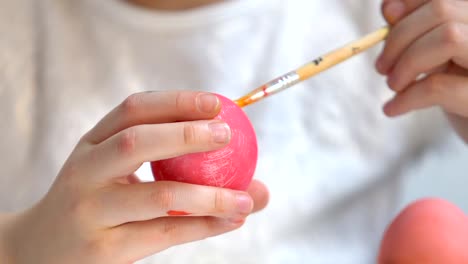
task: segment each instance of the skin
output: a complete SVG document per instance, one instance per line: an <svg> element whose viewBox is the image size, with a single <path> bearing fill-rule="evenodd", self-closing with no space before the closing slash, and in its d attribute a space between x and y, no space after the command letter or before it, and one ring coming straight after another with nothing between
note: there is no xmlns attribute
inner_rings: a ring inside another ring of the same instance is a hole
<svg viewBox="0 0 468 264"><path fill-rule="evenodd" d="M214 103L200 93L187 91L137 94L130 97L106 116L82 138L64 165L52 187L45 197L30 209L17 213L0 215L0 261L8 263L130 263L173 246L225 233L240 227L250 212L259 210L267 205L268 193L263 183L254 180L246 193L223 189L169 182L139 183L133 174L142 162L161 159L194 152L212 150L223 147L229 140L229 132L221 133L223 124L219 124L214 137L209 128L212 121L207 121L218 114L219 102ZM388 0L383 3L383 13L393 28L377 66L380 72L389 76L389 86L397 92L395 98L386 105L384 111L390 116L397 116L414 110L438 105L446 111L460 135L468 141L468 115L467 54L462 50L467 50L467 2L452 0L425 1L421 0ZM170 10L183 10L220 1L171 1L127 0L143 7ZM190 216L167 217L167 211L180 211L189 212ZM428 74L427 78L415 81L420 72ZM400 8L390 6L400 3ZM228 136L223 139L220 134Z"/></svg>
<svg viewBox="0 0 468 264"><path fill-rule="evenodd" d="M133 174L143 162L165 159L189 153L214 150L224 146L230 141L230 128L220 120L212 120L220 110L220 101L214 94L188 91L173 91L135 94L129 97L101 120L93 129L83 136L66 162L46 196L29 210L9 215L0 215L0 263L131 263L173 246L222 234L240 228L249 214L266 206L269 192L261 182L253 181L247 192L173 182L160 182L140 183ZM183 211L191 214L171 216L171 211Z"/></svg>
<svg viewBox="0 0 468 264"><path fill-rule="evenodd" d="M395 117L415 110L437 106L441 107L447 114L457 132L464 141L468 144L468 52L468 2L460 0L384 0L382 7L384 16L392 27L384 49L376 64L378 71L383 74L388 76L388 84L396 93L395 97L385 105L384 111L388 116ZM416 78L422 74L427 75L422 79Z"/></svg>

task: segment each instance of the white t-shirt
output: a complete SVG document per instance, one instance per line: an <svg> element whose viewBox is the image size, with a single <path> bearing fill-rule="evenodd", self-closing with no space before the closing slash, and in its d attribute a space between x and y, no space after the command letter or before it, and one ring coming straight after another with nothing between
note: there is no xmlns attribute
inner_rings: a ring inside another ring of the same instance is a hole
<svg viewBox="0 0 468 264"><path fill-rule="evenodd" d="M2 137L0 141L0 210L13 210L29 206L43 196L80 136L88 130L106 113L132 93L146 90L191 89L217 92L234 99L263 83L383 25L379 12L379 0L352 1L250 0L227 1L219 4L177 13L144 10L117 0L65 0L19 1L0 0L0 114ZM245 109L255 127L259 142L259 159L256 177L267 184L271 192L270 206L260 213L250 217L243 228L223 236L172 248L140 263L374 263L380 237L385 226L394 214L399 197L402 172L425 148L442 125L433 113L422 113L395 120L385 119L380 106L391 96L382 79L373 69L376 48L293 88ZM149 178L148 171L144 167L140 172L142 177Z"/></svg>

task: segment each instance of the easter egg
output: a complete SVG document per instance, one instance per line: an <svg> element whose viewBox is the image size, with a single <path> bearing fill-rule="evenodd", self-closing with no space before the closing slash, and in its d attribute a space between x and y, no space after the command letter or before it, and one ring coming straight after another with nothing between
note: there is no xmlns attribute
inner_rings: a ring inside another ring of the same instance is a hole
<svg viewBox="0 0 468 264"><path fill-rule="evenodd" d="M416 264L420 263L431 264L451 264L468 263L468 219L464 213L454 205L442 199L426 198L415 202L406 207L394 220L387 229L381 244L378 262L380 264L394 263L401 264Z"/></svg>
<svg viewBox="0 0 468 264"><path fill-rule="evenodd" d="M238 190L246 190L252 179L256 168L258 151L256 135L253 127L245 112L232 101L222 95L217 95L222 106L220 112L214 119L222 120L228 124L231 130L231 139L228 145L218 150L213 151L189 154L169 159L151 162L151 167L155 181L175 181L210 186L220 187Z"/></svg>

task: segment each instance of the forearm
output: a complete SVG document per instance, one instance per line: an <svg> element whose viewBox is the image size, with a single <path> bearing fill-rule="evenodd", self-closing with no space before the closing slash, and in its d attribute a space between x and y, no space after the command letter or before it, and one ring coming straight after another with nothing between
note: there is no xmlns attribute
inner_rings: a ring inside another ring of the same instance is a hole
<svg viewBox="0 0 468 264"><path fill-rule="evenodd" d="M468 118L464 118L460 116L455 115L448 113L447 112L447 116L455 130L458 134L464 141L467 145L468 143Z"/></svg>
<svg viewBox="0 0 468 264"><path fill-rule="evenodd" d="M11 247L10 249L11 244L10 243L9 232L12 221L13 216L11 215L4 214L0 214L0 263L14 263L12 256Z"/></svg>

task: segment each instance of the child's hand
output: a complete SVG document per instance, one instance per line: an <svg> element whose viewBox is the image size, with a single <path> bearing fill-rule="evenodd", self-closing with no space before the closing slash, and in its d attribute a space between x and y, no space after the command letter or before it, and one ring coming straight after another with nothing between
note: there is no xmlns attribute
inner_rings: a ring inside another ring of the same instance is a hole
<svg viewBox="0 0 468 264"><path fill-rule="evenodd" d="M468 140L468 87L468 1L458 0L384 0L382 8L384 16L393 27L386 43L385 49L377 62L377 69L383 74L388 75L388 85L398 93L384 108L386 114L390 116L396 116L415 110L437 105L453 116L457 127L463 136Z"/></svg>
<svg viewBox="0 0 468 264"><path fill-rule="evenodd" d="M8 251L13 263L130 263L175 245L206 238L228 232L240 227L248 214L265 206L268 199L268 193L263 184L253 181L248 193L225 189L172 182L139 183L133 173L143 162L164 159L188 153L213 150L225 146L230 140L230 130L223 122L211 120L220 111L220 104L216 96L204 93L188 92L153 92L133 95L106 116L89 132L82 138L60 172L58 177L48 193L37 205L21 214L13 216L4 227L5 232L0 237L7 239ZM168 216L182 214L189 213L189 216Z"/></svg>

